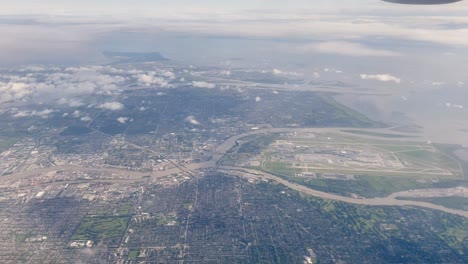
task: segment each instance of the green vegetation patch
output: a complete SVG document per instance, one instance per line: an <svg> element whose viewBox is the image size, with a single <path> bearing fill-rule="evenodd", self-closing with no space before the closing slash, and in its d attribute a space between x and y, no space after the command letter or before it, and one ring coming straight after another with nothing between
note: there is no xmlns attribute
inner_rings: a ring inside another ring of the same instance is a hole
<svg viewBox="0 0 468 264"><path fill-rule="evenodd" d="M15 239L16 244L17 243L21 243L25 241L29 236L30 238L30 234L16 234L14 235Z"/></svg>
<svg viewBox="0 0 468 264"><path fill-rule="evenodd" d="M338 120L342 119L349 120L346 122L351 122L353 127L382 127L386 126L382 123L372 120L366 116L340 103L331 95L326 93L321 93L320 98L325 102L331 105L335 108L335 112L333 117Z"/></svg>
<svg viewBox="0 0 468 264"><path fill-rule="evenodd" d="M262 152L260 151L262 151L276 140L278 136L274 134L269 135L256 136L251 140L245 143L240 146L237 152L240 153L257 154Z"/></svg>
<svg viewBox="0 0 468 264"><path fill-rule="evenodd" d="M131 249L133 250L130 250L128 256L128 260L136 260L138 256L139 250L135 249Z"/></svg>
<svg viewBox="0 0 468 264"><path fill-rule="evenodd" d="M183 205L184 208L190 210L193 208L193 202L185 202Z"/></svg>
<svg viewBox="0 0 468 264"><path fill-rule="evenodd" d="M69 127L68 127L63 131L60 134L60 135L65 136L74 136L85 135L91 133L92 131L91 129L87 127L77 126L71 126Z"/></svg>
<svg viewBox="0 0 468 264"><path fill-rule="evenodd" d="M19 138L0 138L0 150L8 149L10 147L16 143L21 139Z"/></svg>
<svg viewBox="0 0 468 264"><path fill-rule="evenodd" d="M122 216L129 215L130 215L132 207L130 206L132 205L125 205L121 206L121 207L117 209L117 214Z"/></svg>
<svg viewBox="0 0 468 264"><path fill-rule="evenodd" d="M83 220L75 233L71 239L74 240L91 240L97 243L104 241L113 240L117 238L121 238L124 234L126 230L128 222L130 218L127 216L88 216Z"/></svg>
<svg viewBox="0 0 468 264"><path fill-rule="evenodd" d="M457 217L451 215L447 215L441 218L441 224L445 230L440 235L441 239L445 241L452 247L462 252L463 250L463 245L468 238L468 220L465 218L460 222Z"/></svg>

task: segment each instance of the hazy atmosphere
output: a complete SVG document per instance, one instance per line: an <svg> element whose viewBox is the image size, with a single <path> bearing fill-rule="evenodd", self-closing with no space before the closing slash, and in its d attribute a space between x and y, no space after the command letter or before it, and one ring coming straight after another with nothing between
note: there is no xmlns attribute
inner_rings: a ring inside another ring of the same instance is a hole
<svg viewBox="0 0 468 264"><path fill-rule="evenodd" d="M468 0L440 5L413 5L374 0L239 0L235 1L193 0L19 0L0 3L0 222L0 263L327 263L466 263L468 248L468 73Z"/></svg>

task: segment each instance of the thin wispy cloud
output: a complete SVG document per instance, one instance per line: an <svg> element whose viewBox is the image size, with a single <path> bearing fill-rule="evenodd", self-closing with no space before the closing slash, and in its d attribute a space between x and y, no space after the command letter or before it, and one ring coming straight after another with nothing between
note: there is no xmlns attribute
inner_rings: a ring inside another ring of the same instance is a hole
<svg viewBox="0 0 468 264"><path fill-rule="evenodd" d="M386 50L373 48L357 43L342 41L331 41L329 42L323 42L316 44L312 44L306 45L300 48L300 51L309 52L315 52L320 53L342 55L346 56L365 57L369 56L372 57L384 57L399 56L401 55L397 52Z"/></svg>

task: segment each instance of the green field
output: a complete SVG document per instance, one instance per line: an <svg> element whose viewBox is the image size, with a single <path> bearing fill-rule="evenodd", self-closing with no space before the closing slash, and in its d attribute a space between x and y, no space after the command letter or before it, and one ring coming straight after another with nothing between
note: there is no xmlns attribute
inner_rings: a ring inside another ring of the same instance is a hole
<svg viewBox="0 0 468 264"><path fill-rule="evenodd" d="M0 138L0 151L6 150L7 149L16 143L21 139L19 138L13 138L9 137L11 138Z"/></svg>
<svg viewBox="0 0 468 264"><path fill-rule="evenodd" d="M91 240L97 243L121 238L124 234L126 230L128 222L130 218L127 216L88 216L83 220L75 233L70 240Z"/></svg>
<svg viewBox="0 0 468 264"><path fill-rule="evenodd" d="M294 168L292 163L282 162L272 162L267 161L263 162L262 170L266 172L283 175L284 176L294 176L298 173L302 173L302 169Z"/></svg>

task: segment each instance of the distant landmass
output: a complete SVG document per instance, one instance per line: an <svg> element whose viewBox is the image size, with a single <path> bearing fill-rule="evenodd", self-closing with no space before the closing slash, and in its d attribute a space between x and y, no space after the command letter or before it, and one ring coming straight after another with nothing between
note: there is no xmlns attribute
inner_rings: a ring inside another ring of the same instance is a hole
<svg viewBox="0 0 468 264"><path fill-rule="evenodd" d="M164 57L158 52L116 52L104 51L102 54L107 57L111 59L117 60L119 62L139 62L160 61L168 61L169 59Z"/></svg>

